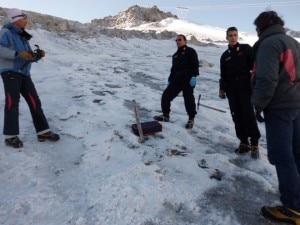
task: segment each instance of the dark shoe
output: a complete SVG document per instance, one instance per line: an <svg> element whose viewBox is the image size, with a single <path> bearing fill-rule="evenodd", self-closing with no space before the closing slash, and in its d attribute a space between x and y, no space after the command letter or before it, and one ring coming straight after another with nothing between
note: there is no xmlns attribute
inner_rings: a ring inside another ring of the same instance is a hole
<svg viewBox="0 0 300 225"><path fill-rule="evenodd" d="M238 154L243 154L249 152L251 150L251 146L248 144L240 143L239 147L234 151Z"/></svg>
<svg viewBox="0 0 300 225"><path fill-rule="evenodd" d="M154 119L158 121L169 122L169 116L167 115L157 115L159 116L154 116Z"/></svg>
<svg viewBox="0 0 300 225"><path fill-rule="evenodd" d="M271 206L263 206L261 209L261 215L267 219L272 221L275 222L280 222L297 225L300 225L300 211L293 210L285 207L283 206L269 207Z"/></svg>
<svg viewBox="0 0 300 225"><path fill-rule="evenodd" d="M189 119L186 124L185 128L188 129L192 129L194 124L194 119Z"/></svg>
<svg viewBox="0 0 300 225"><path fill-rule="evenodd" d="M259 147L256 145L251 145L251 157L255 159L259 158Z"/></svg>
<svg viewBox="0 0 300 225"><path fill-rule="evenodd" d="M18 138L20 137L16 136L11 138L6 138L5 140L5 144L12 147L16 148L20 148L23 147L23 142Z"/></svg>
<svg viewBox="0 0 300 225"><path fill-rule="evenodd" d="M57 141L61 138L60 137L59 135L52 132L53 131L49 131L43 134L37 135L38 141L43 142L47 140L52 141Z"/></svg>

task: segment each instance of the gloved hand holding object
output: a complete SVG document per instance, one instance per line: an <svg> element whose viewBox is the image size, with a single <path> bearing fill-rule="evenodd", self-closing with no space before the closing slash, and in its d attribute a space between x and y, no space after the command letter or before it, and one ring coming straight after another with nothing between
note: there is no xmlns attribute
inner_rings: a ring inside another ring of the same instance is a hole
<svg viewBox="0 0 300 225"><path fill-rule="evenodd" d="M40 49L38 45L35 45L36 49L35 48L34 53L36 60L37 60L41 58L45 57L45 51Z"/></svg>
<svg viewBox="0 0 300 225"><path fill-rule="evenodd" d="M38 49L37 52L37 56L41 58L45 57L45 51L43 50Z"/></svg>
<svg viewBox="0 0 300 225"><path fill-rule="evenodd" d="M22 58L27 61L34 60L35 58L35 56L33 54L26 51L20 51L22 52L18 52L17 55L18 57Z"/></svg>

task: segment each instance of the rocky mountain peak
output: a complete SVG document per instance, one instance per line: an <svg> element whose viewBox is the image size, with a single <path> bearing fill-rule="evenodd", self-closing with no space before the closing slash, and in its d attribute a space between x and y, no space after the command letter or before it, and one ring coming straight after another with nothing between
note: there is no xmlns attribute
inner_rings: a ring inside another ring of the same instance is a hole
<svg viewBox="0 0 300 225"><path fill-rule="evenodd" d="M92 26L109 27L120 28L137 26L143 24L151 22L158 22L164 19L172 17L173 18L177 18L176 16L169 12L164 12L160 10L159 10L157 6L154 6L150 8L146 7L141 7L137 5L135 5L130 7L125 11L121 12L115 16L111 16L105 17L102 19L95 19L91 21L92 25Z"/></svg>

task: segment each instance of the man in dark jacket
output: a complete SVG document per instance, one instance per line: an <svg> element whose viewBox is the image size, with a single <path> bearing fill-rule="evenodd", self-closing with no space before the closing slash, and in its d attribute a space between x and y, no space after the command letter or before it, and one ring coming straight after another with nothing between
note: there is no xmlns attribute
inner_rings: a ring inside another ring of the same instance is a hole
<svg viewBox="0 0 300 225"><path fill-rule="evenodd" d="M5 94L4 130L5 140L6 145L17 148L23 147L23 143L19 138L19 106L20 94L23 96L29 106L35 128L37 133L37 137L39 141L46 141L44 140L56 141L60 139L59 135L52 132L49 128L48 123L41 106L41 102L30 76L30 71L32 62L36 62L45 56L45 52L39 49L34 53L29 45L29 41L32 36L25 31L25 28L27 24L27 17L20 9L9 9L7 13L10 22L4 25L0 32L0 73L3 81Z"/></svg>
<svg viewBox="0 0 300 225"><path fill-rule="evenodd" d="M274 207L270 206L263 206L260 213L266 218L273 221L300 225L300 44L294 39L286 34L284 27L284 21L273 11L267 11L261 13L254 21L259 39L254 46L256 53L255 63L253 73L253 82L254 86L251 101L255 107L258 120L261 121L265 120L268 156L269 162L275 166L277 173L279 185L280 199L283 205ZM264 119L260 114L263 110Z"/></svg>
<svg viewBox="0 0 300 225"><path fill-rule="evenodd" d="M240 154L251 151L251 156L258 159L259 155L258 143L260 136L260 134L255 117L253 107L250 101L251 97L251 72L254 59L252 48L247 44L238 44L238 31L236 27L229 27L226 32L226 38L229 42L228 49L222 55L220 61L220 70L221 72L219 96L222 100L227 96L233 121L235 125L236 136L240 141L239 147L235 151Z"/></svg>
<svg viewBox="0 0 300 225"><path fill-rule="evenodd" d="M192 48L187 46L187 41L185 35L179 34L176 40L176 43L178 48L176 52L172 57L172 64L171 71L170 75L168 79L169 84L162 94L161 105L162 110L163 114L153 118L159 121L163 121L168 122L170 118L170 113L171 101L182 91L184 99L185 107L189 118L185 128L190 129L194 126L194 120L196 113L196 108L195 99L193 91L196 84L196 78L199 74L199 62L198 57L196 51Z"/></svg>

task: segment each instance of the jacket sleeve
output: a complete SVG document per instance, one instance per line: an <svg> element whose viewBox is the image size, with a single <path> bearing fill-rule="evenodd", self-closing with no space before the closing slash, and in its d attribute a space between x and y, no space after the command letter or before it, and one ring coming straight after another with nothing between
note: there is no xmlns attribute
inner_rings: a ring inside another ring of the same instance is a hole
<svg viewBox="0 0 300 225"><path fill-rule="evenodd" d="M279 78L279 74L278 76L279 71L280 59L280 51L273 42L267 41L269 42L262 42L257 52L255 61L256 67L254 76L255 82L253 89L253 94L251 98L251 103L255 106L265 109L272 99L275 93L276 88L278 84Z"/></svg>
<svg viewBox="0 0 300 225"><path fill-rule="evenodd" d="M198 56L195 50L193 49L191 49L191 54L190 58L191 62L191 75L194 76L198 76L199 74L199 63Z"/></svg>
<svg viewBox="0 0 300 225"><path fill-rule="evenodd" d="M11 49L8 47L13 45L9 43L11 42L10 41L7 35L7 29L2 29L0 32L0 58L7 59L14 59L16 51L12 49Z"/></svg>
<svg viewBox="0 0 300 225"><path fill-rule="evenodd" d="M219 86L219 90L221 90L225 91L225 85L224 81L225 67L224 65L223 54L220 59L220 73Z"/></svg>
<svg viewBox="0 0 300 225"><path fill-rule="evenodd" d="M255 56L253 48L249 45L247 45L247 50L248 48L247 52L248 58L248 66L250 70L251 71L252 71L254 64Z"/></svg>

